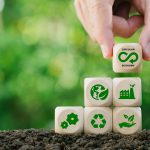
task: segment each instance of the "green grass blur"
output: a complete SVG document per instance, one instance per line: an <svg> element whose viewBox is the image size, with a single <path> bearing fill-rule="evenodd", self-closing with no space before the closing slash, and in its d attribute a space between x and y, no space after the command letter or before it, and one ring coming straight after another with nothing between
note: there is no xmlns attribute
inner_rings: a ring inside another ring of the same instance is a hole
<svg viewBox="0 0 150 150"><path fill-rule="evenodd" d="M143 88L143 104L142 108L143 114L143 128L149 129L150 118L149 116L150 110L150 66L149 62L144 62L143 67L143 71L139 74L115 74L112 70L112 61L103 59L99 47L89 39L82 27L76 16L73 4L73 1L67 0L29 0L31 1L23 0L6 0L4 9L2 13L0 13L0 130L24 128L54 128L54 110L56 106L75 105L83 105L83 81L85 77L92 76L106 76L110 77L133 76L139 76L142 78ZM116 38L116 42L138 42L140 30L131 38L126 40L120 38Z"/></svg>

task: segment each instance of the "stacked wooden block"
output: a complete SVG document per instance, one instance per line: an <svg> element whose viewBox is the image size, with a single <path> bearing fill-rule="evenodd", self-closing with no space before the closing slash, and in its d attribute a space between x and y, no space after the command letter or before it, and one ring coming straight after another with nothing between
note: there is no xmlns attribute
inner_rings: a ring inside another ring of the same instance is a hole
<svg viewBox="0 0 150 150"><path fill-rule="evenodd" d="M119 132L123 134L132 134L141 130L142 128L142 121L141 108L140 108L142 101L141 79L137 77L120 78L116 78L112 79L103 77L103 78L100 77L96 78L86 78L84 82L84 102L85 108L81 107L57 107L55 110L55 132L63 134L71 134L84 132L85 133L102 134L113 131L115 132ZM119 44L114 47L113 70L116 72L138 72L141 68L141 58L142 52L141 47L137 44Z"/></svg>

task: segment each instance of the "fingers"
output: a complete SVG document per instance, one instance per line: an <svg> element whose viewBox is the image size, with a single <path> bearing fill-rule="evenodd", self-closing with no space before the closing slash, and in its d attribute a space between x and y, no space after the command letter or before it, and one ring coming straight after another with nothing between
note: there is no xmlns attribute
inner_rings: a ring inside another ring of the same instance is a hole
<svg viewBox="0 0 150 150"><path fill-rule="evenodd" d="M136 32L137 29L143 25L143 17L141 16L133 16L129 18L130 9L131 7L131 3L127 2L123 2L121 3L115 7L114 11L114 15L115 15L113 19L113 30L116 36L117 35L123 37L129 37Z"/></svg>
<svg viewBox="0 0 150 150"><path fill-rule="evenodd" d="M145 0L145 6L142 7L145 8L144 11L144 22L145 24L142 32L141 33L140 38L140 42L143 48L143 59L148 60L150 61L150 2L149 0Z"/></svg>
<svg viewBox="0 0 150 150"><path fill-rule="evenodd" d="M112 25L112 9L113 1L115 0L75 0L75 6L77 13L78 17L80 20L85 29L92 39L96 41L101 47L103 55L106 58L110 58L112 55L112 50L114 42L113 40Z"/></svg>
<svg viewBox="0 0 150 150"><path fill-rule="evenodd" d="M150 61L150 27L149 29L146 25L143 29L143 30L140 36L140 44L142 45L143 53L143 59L148 60L146 61Z"/></svg>
<svg viewBox="0 0 150 150"><path fill-rule="evenodd" d="M113 18L113 31L115 34L115 35L127 38L134 34L137 30L137 29L143 25L144 21L142 16L133 16L131 17L127 20L121 17L115 16Z"/></svg>
<svg viewBox="0 0 150 150"><path fill-rule="evenodd" d="M95 40L92 30L92 25L89 19L89 14L86 2L86 0L85 1L83 0L75 0L75 3L74 3L77 14L78 17L84 28L92 40L95 41Z"/></svg>
<svg viewBox="0 0 150 150"><path fill-rule="evenodd" d="M96 40L101 47L103 55L105 58L109 58L112 57L112 51L114 43L113 35L112 30L112 9L113 1L109 0L88 0L88 5L90 17L93 24L93 28L94 36Z"/></svg>
<svg viewBox="0 0 150 150"><path fill-rule="evenodd" d="M131 5L129 2L125 2L121 3L117 6L115 11L114 14L118 16L113 16L112 12L112 8L114 1L115 0L75 0L75 6L77 13L78 17L80 20L83 26L89 35L92 39L93 40L98 42L98 43L101 47L104 58L108 58L112 57L112 51L114 43L114 39L113 38L114 34L123 37L129 37L136 32L137 29L143 25L143 16L133 16L129 18L129 14ZM143 47L145 47L147 40L145 39L144 38L144 33L147 31L143 31L143 33L141 36L141 43L143 43ZM147 25L150 21L149 15L147 15L148 21L145 21ZM147 30L147 28L144 29Z"/></svg>
<svg viewBox="0 0 150 150"><path fill-rule="evenodd" d="M129 18L129 13L131 8L131 4L128 2L121 2L121 3L115 6L113 6L113 13L116 17L117 16L127 19Z"/></svg>

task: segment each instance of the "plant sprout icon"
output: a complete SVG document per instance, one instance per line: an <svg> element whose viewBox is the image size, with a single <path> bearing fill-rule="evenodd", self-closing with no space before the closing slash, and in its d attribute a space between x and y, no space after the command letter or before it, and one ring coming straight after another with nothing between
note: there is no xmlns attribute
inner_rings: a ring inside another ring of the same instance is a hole
<svg viewBox="0 0 150 150"><path fill-rule="evenodd" d="M125 128L130 128L136 124L134 121L135 116L133 115L129 116L125 114L124 113L124 118L127 119L127 122L123 122L119 123L119 127L122 128L127 127Z"/></svg>

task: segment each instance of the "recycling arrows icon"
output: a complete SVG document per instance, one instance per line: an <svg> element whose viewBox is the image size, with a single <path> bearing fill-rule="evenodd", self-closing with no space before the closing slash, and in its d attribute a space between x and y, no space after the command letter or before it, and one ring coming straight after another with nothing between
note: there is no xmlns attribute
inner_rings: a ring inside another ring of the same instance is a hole
<svg viewBox="0 0 150 150"><path fill-rule="evenodd" d="M104 114L95 114L92 119L91 122L91 126L92 124L93 128L104 128L106 124L106 121L103 115ZM101 123L97 123L98 118L99 119L101 120Z"/></svg>

